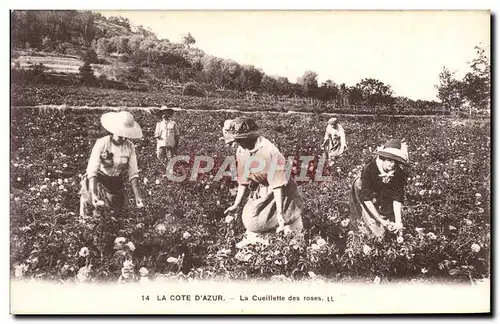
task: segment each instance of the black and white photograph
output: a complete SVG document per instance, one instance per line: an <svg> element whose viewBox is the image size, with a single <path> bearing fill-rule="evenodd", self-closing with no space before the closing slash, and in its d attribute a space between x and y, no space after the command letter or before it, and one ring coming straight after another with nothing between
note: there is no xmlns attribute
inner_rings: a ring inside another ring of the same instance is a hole
<svg viewBox="0 0 500 324"><path fill-rule="evenodd" d="M10 185L9 202L10 314L414 314L491 313L490 295L491 269L491 12L487 10L368 11L344 10L10 10Z"/></svg>

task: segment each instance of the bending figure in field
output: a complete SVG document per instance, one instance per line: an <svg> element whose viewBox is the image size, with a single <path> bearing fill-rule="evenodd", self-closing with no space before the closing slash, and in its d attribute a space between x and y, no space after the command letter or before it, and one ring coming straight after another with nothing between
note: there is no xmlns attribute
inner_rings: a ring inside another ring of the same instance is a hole
<svg viewBox="0 0 500 324"><path fill-rule="evenodd" d="M166 174L172 173L174 171L169 168L169 162L175 155L178 147L179 139L180 135L179 128L176 122L171 119L174 113L174 110L167 108L163 108L156 113L161 119L156 125L155 132L154 136L157 141L157 146L156 151L157 155L157 159L165 165L166 169Z"/></svg>
<svg viewBox="0 0 500 324"><path fill-rule="evenodd" d="M94 215L100 215L100 208L106 208L113 210L119 210L126 207L127 203L125 185L127 178L131 184L137 206L140 208L144 206L138 187L138 168L135 147L130 139L138 139L143 137L142 130L130 112L125 111L104 113L101 118L101 124L111 134L97 139L94 145L87 165L86 174L82 180L80 194L81 194L80 215L85 217L87 207L91 204L95 207L94 211Z"/></svg>
<svg viewBox="0 0 500 324"><path fill-rule="evenodd" d="M286 160L277 147L262 135L257 124L253 119L245 117L239 117L231 121L225 132L226 144L236 142L238 146L236 153L238 190L234 204L225 210L225 214L234 211L240 206L246 193L250 191L250 195L243 209L242 216L242 221L246 229L245 238L237 244L238 248L257 242L267 244L260 234L283 231L298 230L303 228L302 218L303 202L298 186L286 168Z"/></svg>
<svg viewBox="0 0 500 324"><path fill-rule="evenodd" d="M324 140L321 145L324 150L325 158L327 158L330 166L334 165L336 157L340 156L345 150L347 148L344 129L338 122L337 118L332 118L328 120L328 124L325 133Z"/></svg>
<svg viewBox="0 0 500 324"><path fill-rule="evenodd" d="M375 157L365 164L362 170L361 176L353 182L350 194L351 216L351 223L354 229L358 230L360 229L379 238L383 238L387 231L394 233L400 232L403 228L402 213L402 205L404 201L404 193L406 182L407 172L402 169L402 165L408 165L408 156L407 145L399 140L390 140L383 146L379 147Z"/></svg>

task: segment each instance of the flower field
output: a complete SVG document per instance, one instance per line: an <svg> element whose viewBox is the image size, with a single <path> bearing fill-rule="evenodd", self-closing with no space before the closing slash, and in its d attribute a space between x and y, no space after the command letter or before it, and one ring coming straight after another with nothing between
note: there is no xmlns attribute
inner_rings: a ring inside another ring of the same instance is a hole
<svg viewBox="0 0 500 324"><path fill-rule="evenodd" d="M143 129L146 138L135 142L140 172L140 188L146 207L142 209L130 208L118 213L107 213L100 219L79 217L79 195L80 183L94 140L106 134L98 121L103 110L11 108L11 190L10 194L11 270L13 277L63 281L121 281L176 278L180 280L207 279L249 280L254 279L290 280L381 281L440 280L471 281L490 277L490 121L456 121L444 118L394 118L348 117L338 119L346 131L348 149L333 166L322 171L332 180L299 182L306 204L304 223L306 229L302 235L273 235L269 245L237 250L235 246L245 231L237 215L225 216L222 212L234 201L236 184L229 178L214 182L217 165L235 152L219 140L224 120L238 115L233 113L180 111L173 116L182 129L178 155L198 156L205 155L215 158L216 166L212 172L200 175L196 181L172 182L162 176L164 169L156 160L153 135L156 118L146 111L134 110L133 114ZM348 196L350 185L373 150L391 137L405 138L409 146L411 164L403 216L404 230L402 238L390 237L383 242L376 242L350 231ZM321 156L320 148L328 116L317 115L275 114L257 112L253 114L269 139L277 145L285 156ZM192 169L181 162L176 170L181 173ZM316 161L310 165L310 174L314 171Z"/></svg>

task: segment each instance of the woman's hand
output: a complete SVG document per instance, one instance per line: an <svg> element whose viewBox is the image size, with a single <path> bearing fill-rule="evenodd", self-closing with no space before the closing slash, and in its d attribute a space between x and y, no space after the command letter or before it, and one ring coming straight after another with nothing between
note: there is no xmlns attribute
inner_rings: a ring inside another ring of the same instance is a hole
<svg viewBox="0 0 500 324"><path fill-rule="evenodd" d="M238 205L234 204L232 205L225 210L224 213L225 215L236 210L238 207Z"/></svg>
<svg viewBox="0 0 500 324"><path fill-rule="evenodd" d="M103 207L105 205L104 201L100 200L97 194L93 193L92 196L92 203L94 207Z"/></svg>
<svg viewBox="0 0 500 324"><path fill-rule="evenodd" d="M143 208L145 206L143 201L141 197L139 196L134 200L136 200L136 204L137 208Z"/></svg>

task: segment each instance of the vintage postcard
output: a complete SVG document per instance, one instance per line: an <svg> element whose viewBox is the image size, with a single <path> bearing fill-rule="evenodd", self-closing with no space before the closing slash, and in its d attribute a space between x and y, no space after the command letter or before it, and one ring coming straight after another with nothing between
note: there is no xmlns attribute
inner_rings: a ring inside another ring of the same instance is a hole
<svg viewBox="0 0 500 324"><path fill-rule="evenodd" d="M11 45L10 170L10 314L404 314L491 314L491 73L491 11L266 11L14 10L10 12Z"/></svg>

